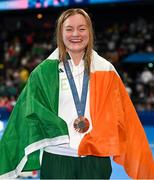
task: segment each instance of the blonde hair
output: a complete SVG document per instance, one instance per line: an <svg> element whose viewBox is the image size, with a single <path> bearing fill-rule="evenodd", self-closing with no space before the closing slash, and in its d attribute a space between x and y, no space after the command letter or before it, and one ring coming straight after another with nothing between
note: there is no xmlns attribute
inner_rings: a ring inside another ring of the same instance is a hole
<svg viewBox="0 0 154 180"><path fill-rule="evenodd" d="M84 59L85 65L85 69L87 70L88 74L90 73L90 69L91 59L92 52L94 39L93 36L93 29L91 20L89 16L83 9L77 8L71 8L73 9L69 9L63 12L58 19L57 24L56 31L56 35L57 45L59 49L59 58L62 62L63 61L66 59L66 54L67 54L65 46L63 41L62 40L62 26L65 20L69 17L73 15L80 14L84 17L88 26L89 34L89 41L85 51Z"/></svg>

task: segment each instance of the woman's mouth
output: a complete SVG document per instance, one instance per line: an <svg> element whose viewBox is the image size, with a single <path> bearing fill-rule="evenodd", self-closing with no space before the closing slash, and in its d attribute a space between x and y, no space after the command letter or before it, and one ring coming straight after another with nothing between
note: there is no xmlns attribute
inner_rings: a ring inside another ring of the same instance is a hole
<svg viewBox="0 0 154 180"><path fill-rule="evenodd" d="M72 43L79 43L83 41L79 39L78 39L73 39L69 41Z"/></svg>

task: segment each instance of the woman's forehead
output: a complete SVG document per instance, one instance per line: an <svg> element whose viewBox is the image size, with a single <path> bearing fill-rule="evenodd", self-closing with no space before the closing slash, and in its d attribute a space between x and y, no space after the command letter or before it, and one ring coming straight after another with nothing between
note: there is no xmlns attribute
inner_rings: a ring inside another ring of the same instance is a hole
<svg viewBox="0 0 154 180"><path fill-rule="evenodd" d="M67 18L64 22L63 25L66 26L80 25L81 26L82 24L83 26L88 24L87 23L85 17L81 14L74 14L76 15L72 15Z"/></svg>

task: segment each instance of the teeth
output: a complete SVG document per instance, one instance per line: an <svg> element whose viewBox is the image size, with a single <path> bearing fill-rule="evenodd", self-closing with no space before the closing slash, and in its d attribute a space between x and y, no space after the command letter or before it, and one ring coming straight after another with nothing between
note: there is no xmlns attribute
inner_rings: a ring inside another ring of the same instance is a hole
<svg viewBox="0 0 154 180"><path fill-rule="evenodd" d="M81 42L81 40L71 40L71 42Z"/></svg>

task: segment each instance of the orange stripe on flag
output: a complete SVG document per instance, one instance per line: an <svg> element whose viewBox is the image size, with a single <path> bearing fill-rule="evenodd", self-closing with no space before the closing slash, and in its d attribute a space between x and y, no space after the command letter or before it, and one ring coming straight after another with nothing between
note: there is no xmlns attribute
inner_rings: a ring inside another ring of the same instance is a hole
<svg viewBox="0 0 154 180"><path fill-rule="evenodd" d="M85 135L80 144L78 151L79 155L112 156L115 161L123 166L130 177L135 178L142 178L146 179L150 178L154 178L154 162L150 148L143 128L132 103L120 78L114 71L98 71L90 74L90 110L93 128L89 133Z"/></svg>

